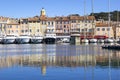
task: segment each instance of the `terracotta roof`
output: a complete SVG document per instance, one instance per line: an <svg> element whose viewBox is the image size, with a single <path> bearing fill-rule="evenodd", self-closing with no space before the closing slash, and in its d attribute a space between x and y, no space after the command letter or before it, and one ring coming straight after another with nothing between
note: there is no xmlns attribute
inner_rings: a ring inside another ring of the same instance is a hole
<svg viewBox="0 0 120 80"><path fill-rule="evenodd" d="M110 24L102 23L96 23L96 27L108 27L109 25ZM110 26L112 26L111 24Z"/></svg>
<svg viewBox="0 0 120 80"><path fill-rule="evenodd" d="M47 17L47 19L45 20L51 21L55 21L55 18L53 17Z"/></svg>

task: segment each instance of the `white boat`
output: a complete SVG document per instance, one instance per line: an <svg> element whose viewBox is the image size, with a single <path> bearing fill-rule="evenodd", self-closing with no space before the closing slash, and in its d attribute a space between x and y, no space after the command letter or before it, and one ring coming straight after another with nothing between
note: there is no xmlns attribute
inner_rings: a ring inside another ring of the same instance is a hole
<svg viewBox="0 0 120 80"><path fill-rule="evenodd" d="M30 41L32 43L41 43L43 40L43 36L33 36Z"/></svg>
<svg viewBox="0 0 120 80"><path fill-rule="evenodd" d="M2 41L3 37L1 35L0 37L0 43L2 43Z"/></svg>
<svg viewBox="0 0 120 80"><path fill-rule="evenodd" d="M104 40L102 39L97 40L98 43L104 43Z"/></svg>
<svg viewBox="0 0 120 80"><path fill-rule="evenodd" d="M70 39L68 38L63 38L62 41L64 43L69 43L70 41Z"/></svg>
<svg viewBox="0 0 120 80"><path fill-rule="evenodd" d="M15 42L16 36L14 35L7 35L2 38L1 43L6 44L11 44Z"/></svg>
<svg viewBox="0 0 120 80"><path fill-rule="evenodd" d="M56 34L46 34L44 39L45 43L55 43L56 41Z"/></svg>
<svg viewBox="0 0 120 80"><path fill-rule="evenodd" d="M87 39L82 39L82 43L89 43L89 40Z"/></svg>
<svg viewBox="0 0 120 80"><path fill-rule="evenodd" d="M16 38L16 43L20 44L29 43L29 42L31 38L30 36L26 35L20 35L20 36Z"/></svg>
<svg viewBox="0 0 120 80"><path fill-rule="evenodd" d="M107 38L109 39L105 39L105 43L113 43L115 41L113 39Z"/></svg>
<svg viewBox="0 0 120 80"><path fill-rule="evenodd" d="M89 42L92 43L97 43L97 39L90 39Z"/></svg>

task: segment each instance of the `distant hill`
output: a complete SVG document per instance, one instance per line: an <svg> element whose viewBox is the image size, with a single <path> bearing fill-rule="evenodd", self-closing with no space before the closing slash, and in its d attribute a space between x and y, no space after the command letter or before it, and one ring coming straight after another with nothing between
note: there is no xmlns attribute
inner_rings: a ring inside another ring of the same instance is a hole
<svg viewBox="0 0 120 80"><path fill-rule="evenodd" d="M95 16L96 20L101 19L108 20L108 12L102 12L98 13L94 13L93 15ZM120 22L120 11L112 11L114 12L110 12L112 22L113 21L117 21L117 14L119 14L119 19L118 19ZM89 14L92 15L92 14L93 13Z"/></svg>

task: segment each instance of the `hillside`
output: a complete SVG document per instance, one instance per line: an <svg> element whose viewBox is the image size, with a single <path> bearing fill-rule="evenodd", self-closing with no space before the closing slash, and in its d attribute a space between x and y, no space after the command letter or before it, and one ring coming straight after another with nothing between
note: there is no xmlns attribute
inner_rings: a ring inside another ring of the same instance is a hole
<svg viewBox="0 0 120 80"><path fill-rule="evenodd" d="M96 19L96 20L101 19L108 20L108 12L102 12L98 13L94 13L94 15ZM114 12L110 12L111 18L112 21L116 21L119 20L120 22L120 11L112 11ZM119 15L119 18L116 16ZM92 15L92 14L93 13L89 14Z"/></svg>

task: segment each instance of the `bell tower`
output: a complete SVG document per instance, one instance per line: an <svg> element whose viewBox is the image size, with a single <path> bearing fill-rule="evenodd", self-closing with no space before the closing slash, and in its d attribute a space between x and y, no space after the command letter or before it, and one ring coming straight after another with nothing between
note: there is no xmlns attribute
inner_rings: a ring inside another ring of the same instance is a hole
<svg viewBox="0 0 120 80"><path fill-rule="evenodd" d="M44 8L42 8L40 16L46 16L46 12Z"/></svg>

